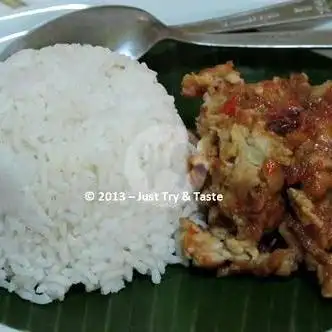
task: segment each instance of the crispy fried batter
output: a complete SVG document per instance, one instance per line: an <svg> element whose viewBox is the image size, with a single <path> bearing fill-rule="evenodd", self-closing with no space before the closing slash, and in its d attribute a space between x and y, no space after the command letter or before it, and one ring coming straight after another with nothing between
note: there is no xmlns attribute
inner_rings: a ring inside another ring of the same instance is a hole
<svg viewBox="0 0 332 332"><path fill-rule="evenodd" d="M292 152L284 143L284 139L266 128L266 119L265 113L271 102L275 102L285 95L289 96L290 84L296 86L296 82L303 82L298 79L288 85L283 81L276 80L257 84L245 84L233 68L231 63L203 71L197 75L185 75L183 83L183 93L192 96L194 91L199 95L204 92L204 102L197 124L201 140L198 144L199 153L206 160L201 162L204 167L208 167L209 179L203 189L207 192L223 193L224 201L219 206L220 214L234 221L236 225L238 239L245 239L249 238L256 242L260 240L264 230L277 228L283 217L283 203L280 194L284 181L282 166L290 165Z"/></svg>
<svg viewBox="0 0 332 332"><path fill-rule="evenodd" d="M332 256L330 252L332 248L332 198L331 194L332 182L332 82L327 82L320 86L313 87L309 98L304 105L306 110L302 116L301 125L291 134L287 138L294 152L294 157L291 166L286 169L286 180L288 185L295 186L301 189L289 189L288 194L293 210L297 218L290 225L299 238L304 251L307 265L310 270L315 270L322 288L323 297L332 297Z"/></svg>
<svg viewBox="0 0 332 332"><path fill-rule="evenodd" d="M219 276L249 272L261 276L265 276L273 274L283 276L289 275L296 270L299 258L299 253L296 248L284 249L278 249L271 253L266 252L260 253L255 242L248 240L238 240L223 228L217 227L210 228L209 231L203 229L188 219L181 220L181 241L185 256L193 261L194 265L206 268L217 268Z"/></svg>
<svg viewBox="0 0 332 332"><path fill-rule="evenodd" d="M198 154L191 159L192 175L201 191L207 193L223 193L223 202L206 202L208 229L204 230L187 220L182 222L182 247L187 257L192 259L197 266L218 269L218 275L224 275L248 272L260 275L290 275L303 259L309 269L317 272L323 296L332 297L332 206L332 111L332 82L327 82L319 86L311 86L305 74L291 75L289 79L276 78L256 83L245 83L232 62L203 70L197 74L184 75L181 92L187 97L203 97L203 102L197 122L197 128L200 139L197 145ZM262 243L267 233L283 238L284 243L263 251ZM287 195L291 207L290 211L286 200Z"/></svg>
<svg viewBox="0 0 332 332"><path fill-rule="evenodd" d="M322 293L324 297L332 297L332 254L329 253L332 243L331 228L332 208L331 203L328 198L316 205L309 199L303 191L291 189L288 192L293 207L298 219L290 221L288 223L289 228L293 230L299 240L304 252L306 262L309 270L317 272L317 276L322 288Z"/></svg>

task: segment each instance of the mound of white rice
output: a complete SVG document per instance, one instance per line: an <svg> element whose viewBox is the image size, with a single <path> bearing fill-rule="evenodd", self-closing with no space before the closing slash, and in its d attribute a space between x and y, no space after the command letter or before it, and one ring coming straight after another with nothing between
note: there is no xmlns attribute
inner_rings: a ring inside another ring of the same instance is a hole
<svg viewBox="0 0 332 332"><path fill-rule="evenodd" d="M178 226L179 217L192 213L195 204L180 199L175 203L166 198L159 201L140 202L128 197L138 195L140 191L160 194L164 192L180 193L191 189L186 181L186 160L188 153L187 133L174 105L174 100L157 81L156 74L144 65L100 47L73 45L58 45L38 50L23 50L0 65L0 286L16 293L23 298L41 304L62 298L73 284L83 283L88 291L100 289L103 294L120 291L133 277L133 270L150 275L154 283L159 283L167 264L179 262L175 249L174 233ZM88 202L84 197L85 192L94 192L95 200Z"/></svg>

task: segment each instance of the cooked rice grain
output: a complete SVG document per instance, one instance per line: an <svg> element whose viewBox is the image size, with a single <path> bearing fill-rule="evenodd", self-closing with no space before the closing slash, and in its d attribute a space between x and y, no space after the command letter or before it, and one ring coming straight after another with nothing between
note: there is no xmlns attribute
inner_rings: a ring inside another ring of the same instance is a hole
<svg viewBox="0 0 332 332"><path fill-rule="evenodd" d="M191 214L195 208L194 203L180 201L176 204L161 204L154 202L137 202L132 199L111 202L85 201L83 196L86 191L99 192L121 192L137 194L141 182L145 190L179 192L191 189L186 180L186 160L188 153L187 133L174 105L174 100L157 81L156 74L144 65L100 47L73 45L57 45L39 50L25 50L16 54L0 65L0 270L0 285L27 300L42 304L63 298L73 284L83 283L88 291L99 289L102 294L120 291L133 277L133 270L150 275L153 283L159 283L167 264L180 262L175 252L174 234L178 226L179 217ZM156 137L148 134L157 132L161 133ZM135 167L128 165L129 159Z"/></svg>

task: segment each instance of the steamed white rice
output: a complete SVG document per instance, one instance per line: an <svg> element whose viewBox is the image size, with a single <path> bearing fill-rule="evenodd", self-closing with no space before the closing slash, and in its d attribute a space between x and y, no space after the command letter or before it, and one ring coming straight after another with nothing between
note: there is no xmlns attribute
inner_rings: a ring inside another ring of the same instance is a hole
<svg viewBox="0 0 332 332"><path fill-rule="evenodd" d="M188 153L187 133L174 105L174 100L157 81L156 74L144 65L100 47L73 45L58 45L38 50L23 50L0 65L0 286L30 301L43 304L62 298L73 284L83 283L88 291L100 289L102 294L120 291L133 277L133 271L149 275L154 283L159 283L167 264L179 262L180 258L176 256L174 236L180 217L194 212L194 204L181 199L176 203L167 200L146 202L138 202L127 195L138 195L139 190L148 193L172 192L179 193L190 190L186 177L186 160ZM83 194L88 191L99 197L98 192L124 193L128 197L123 201L86 201Z"/></svg>

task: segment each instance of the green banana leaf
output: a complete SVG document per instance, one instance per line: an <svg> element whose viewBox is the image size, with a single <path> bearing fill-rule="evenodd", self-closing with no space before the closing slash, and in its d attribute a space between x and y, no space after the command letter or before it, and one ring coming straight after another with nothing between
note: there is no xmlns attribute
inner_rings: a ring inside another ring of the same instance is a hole
<svg viewBox="0 0 332 332"><path fill-rule="evenodd" d="M14 328L36 332L228 332L323 332L332 328L332 300L322 299L315 277L304 270L289 278L259 278L247 276L216 278L213 274L185 268L181 266L170 266L167 270L161 285L153 285L147 277L136 276L134 281L117 294L102 296L97 292L85 293L83 288L79 286L72 289L63 302L42 306L34 305L22 300L17 296L0 289L0 321ZM187 100L180 96L180 84L182 76L186 73L232 59L247 80L256 81L276 75L287 75L293 71L305 71L316 84L332 77L332 61L309 52L300 50L250 50L207 48L167 42L156 47L142 60L159 73L159 79L176 99L177 106L186 125L190 128L194 128L194 119L198 113L199 101Z"/></svg>

